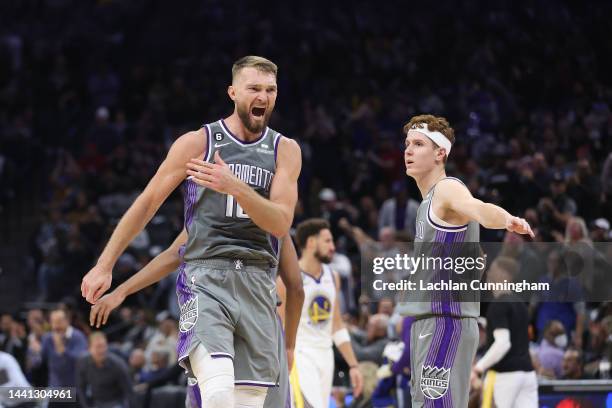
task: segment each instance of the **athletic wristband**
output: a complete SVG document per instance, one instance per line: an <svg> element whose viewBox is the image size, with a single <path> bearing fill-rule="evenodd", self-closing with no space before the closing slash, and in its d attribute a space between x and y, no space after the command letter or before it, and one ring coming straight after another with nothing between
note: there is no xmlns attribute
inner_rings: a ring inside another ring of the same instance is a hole
<svg viewBox="0 0 612 408"><path fill-rule="evenodd" d="M350 342L350 338L348 330L344 328L337 331L332 335L333 343L338 347L342 344L346 342Z"/></svg>

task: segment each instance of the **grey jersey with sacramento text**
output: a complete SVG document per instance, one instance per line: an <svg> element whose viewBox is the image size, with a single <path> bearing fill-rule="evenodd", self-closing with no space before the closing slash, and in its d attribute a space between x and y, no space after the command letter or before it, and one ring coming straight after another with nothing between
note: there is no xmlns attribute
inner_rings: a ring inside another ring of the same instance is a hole
<svg viewBox="0 0 612 408"><path fill-rule="evenodd" d="M184 258L186 262L203 259L220 258L266 261L276 265L278 261L278 242L275 237L258 227L242 209L233 196L220 193L200 186L191 180L186 180L184 185L185 213L185 224L188 234L188 238L184 251ZM204 160L213 163L216 150L236 176L265 198L269 198L271 185L276 169L276 156L281 134L267 127L258 139L251 142L243 142L233 135L222 120L204 125L207 139L207 150Z"/></svg>
<svg viewBox="0 0 612 408"><path fill-rule="evenodd" d="M436 186L434 185L425 197L417 210L414 257L440 257L444 259L469 256L475 258L480 256L479 247L479 224L473 221L463 225L452 225L443 221L434 214L431 206ZM470 290L466 292L441 290L437 291L428 291L418 289L405 293L406 299L397 306L400 314L418 317L437 316L472 317L478 317L480 309L478 292ZM459 273L455 270L424 270L420 267L411 278L420 289L420 281L427 283L438 283L442 281L466 282L471 277L480 278L483 270L466 273ZM458 179L447 177L459 181Z"/></svg>

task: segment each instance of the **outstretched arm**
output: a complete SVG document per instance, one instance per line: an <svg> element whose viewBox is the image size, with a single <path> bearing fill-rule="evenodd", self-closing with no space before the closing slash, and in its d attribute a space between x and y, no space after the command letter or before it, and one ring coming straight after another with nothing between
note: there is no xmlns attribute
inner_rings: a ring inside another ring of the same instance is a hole
<svg viewBox="0 0 612 408"><path fill-rule="evenodd" d="M285 343L290 370L293 362L293 351L295 347L298 326L304 299L304 295L303 284L296 251L291 237L288 234L283 240L280 257L280 269L279 273L283 283L284 289L281 295L285 294L285 299L282 299L284 308L284 316L285 332Z"/></svg>
<svg viewBox="0 0 612 408"><path fill-rule="evenodd" d="M186 178L186 170L185 163L191 159L202 155L206 148L206 141L205 130L189 132L177 139L170 149L166 158L144 190L126 212L119 222L96 264L83 279L81 287L82 296L90 303L95 303L100 296L110 287L112 279L112 271L116 261L136 235L143 229L169 195Z"/></svg>
<svg viewBox="0 0 612 408"><path fill-rule="evenodd" d="M444 179L438 183L435 193L434 198L437 204L445 210L449 210L471 221L475 221L486 228L493 229L504 229L521 234L528 234L532 237L535 237L527 221L522 218L513 216L501 207L490 203L486 203L473 197L470 192L463 184L451 179Z"/></svg>
<svg viewBox="0 0 612 408"><path fill-rule="evenodd" d="M214 190L221 193L232 195L252 221L262 229L279 238L287 234L293 221L294 211L297 200L297 182L301 169L301 151L298 144L294 141L282 136L278 148L278 154L276 171L271 185L270 199L266 199L232 173L229 167L222 159L219 152L215 152L214 163L208 163L194 159L187 164L188 169L187 173L200 185Z"/></svg>
<svg viewBox="0 0 612 408"><path fill-rule="evenodd" d="M144 267L126 281L120 285L112 292L102 297L96 304L92 306L90 313L90 324L98 328L106 323L111 312L121 304L122 304L126 297L154 283L158 282L177 268L180 264L179 249L187 240L187 233L184 229L176 238L170 247L159 254Z"/></svg>

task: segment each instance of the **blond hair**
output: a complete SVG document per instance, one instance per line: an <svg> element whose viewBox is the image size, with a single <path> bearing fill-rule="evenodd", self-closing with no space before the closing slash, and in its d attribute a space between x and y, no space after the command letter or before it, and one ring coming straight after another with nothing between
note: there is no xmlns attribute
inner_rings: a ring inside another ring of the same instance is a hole
<svg viewBox="0 0 612 408"><path fill-rule="evenodd" d="M250 67L254 68L262 72L266 73L270 73L277 77L278 68L276 64L269 60L263 57L250 55L241 58L234 63L232 69L232 80L234 80L236 76L242 69Z"/></svg>

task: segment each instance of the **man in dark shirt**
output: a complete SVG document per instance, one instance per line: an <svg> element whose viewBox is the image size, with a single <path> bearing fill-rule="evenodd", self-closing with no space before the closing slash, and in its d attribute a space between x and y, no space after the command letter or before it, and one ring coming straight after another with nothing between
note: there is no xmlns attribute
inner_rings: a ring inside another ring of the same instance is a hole
<svg viewBox="0 0 612 408"><path fill-rule="evenodd" d="M89 353L80 358L77 363L77 390L80 402L84 407L109 408L128 408L130 399L132 386L127 365L122 359L108 352L106 336L101 332L93 332L89 338Z"/></svg>
<svg viewBox="0 0 612 408"><path fill-rule="evenodd" d="M495 301L489 305L487 313L487 339L488 349L484 356L476 363L473 369L473 377L480 376L485 370L489 369L485 383L485 388L492 388L494 401L497 408L538 408L538 389L537 378L532 365L529 352L528 321L528 309L517 294L507 291L493 291ZM499 257L492 264L488 273L488 282L502 283L505 279L510 283L518 273L518 264L514 259L507 257Z"/></svg>

